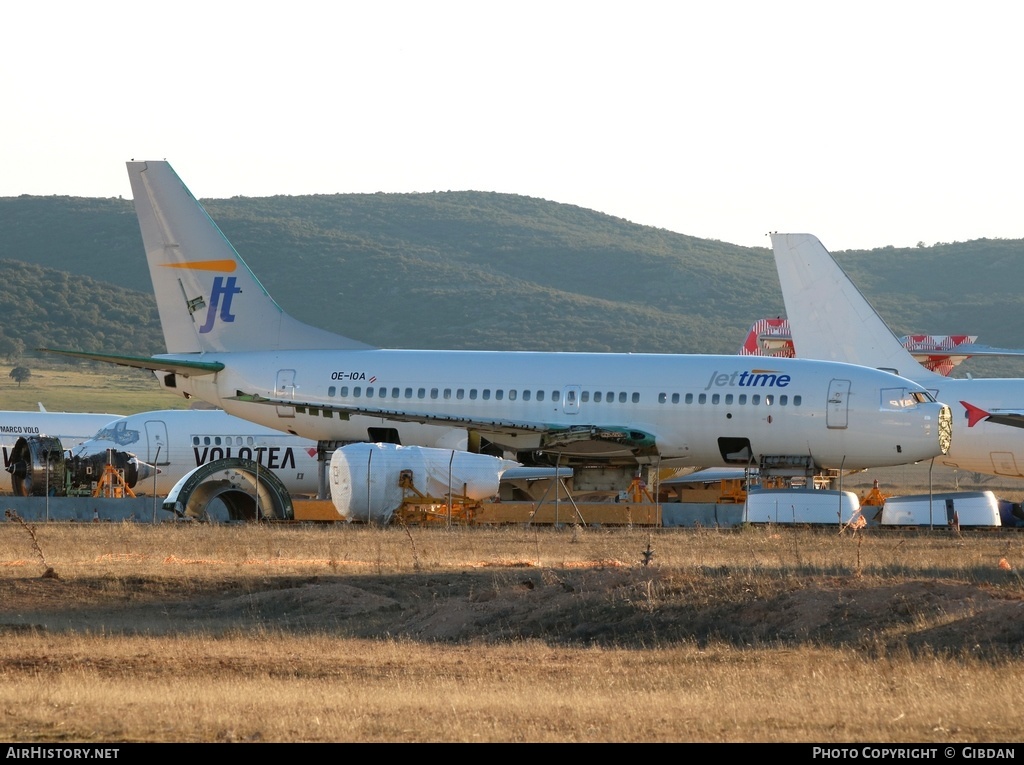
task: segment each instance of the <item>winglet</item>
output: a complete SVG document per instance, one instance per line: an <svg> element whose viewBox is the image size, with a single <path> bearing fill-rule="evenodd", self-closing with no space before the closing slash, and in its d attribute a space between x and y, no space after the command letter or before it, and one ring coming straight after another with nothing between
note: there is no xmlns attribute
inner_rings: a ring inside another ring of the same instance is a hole
<svg viewBox="0 0 1024 765"><path fill-rule="evenodd" d="M968 421L968 427L973 427L976 423L989 417L990 413L965 401L959 401L966 409Z"/></svg>

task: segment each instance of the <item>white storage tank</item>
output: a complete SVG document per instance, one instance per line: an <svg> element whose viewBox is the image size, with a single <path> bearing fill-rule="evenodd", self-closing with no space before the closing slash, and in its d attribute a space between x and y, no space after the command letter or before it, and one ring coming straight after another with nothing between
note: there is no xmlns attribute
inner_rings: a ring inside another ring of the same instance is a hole
<svg viewBox="0 0 1024 765"><path fill-rule="evenodd" d="M943 526L952 525L955 518L959 526L980 526L984 527L1001 526L999 503L992 491L977 491L903 496L886 498L882 510L880 524L884 526Z"/></svg>
<svg viewBox="0 0 1024 765"><path fill-rule="evenodd" d="M850 523L860 513L860 500L854 492L820 489L755 489L748 492L745 510L745 522L750 523L837 525Z"/></svg>

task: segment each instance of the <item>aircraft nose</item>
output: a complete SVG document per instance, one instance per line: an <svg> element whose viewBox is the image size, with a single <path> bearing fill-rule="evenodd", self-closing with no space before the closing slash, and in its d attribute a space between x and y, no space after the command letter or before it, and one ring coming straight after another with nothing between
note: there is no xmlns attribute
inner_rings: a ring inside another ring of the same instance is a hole
<svg viewBox="0 0 1024 765"><path fill-rule="evenodd" d="M944 404L940 404L940 411L938 417L938 434L939 446L942 455L947 455L951 446L952 436L952 425L953 419L951 410L949 406Z"/></svg>

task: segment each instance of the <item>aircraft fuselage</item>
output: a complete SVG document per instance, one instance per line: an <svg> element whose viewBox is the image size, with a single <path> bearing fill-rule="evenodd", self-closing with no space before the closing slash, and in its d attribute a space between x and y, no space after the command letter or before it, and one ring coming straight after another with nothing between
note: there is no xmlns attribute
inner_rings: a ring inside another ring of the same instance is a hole
<svg viewBox="0 0 1024 765"><path fill-rule="evenodd" d="M793 359L756 365L738 356L399 350L374 350L206 353L201 360L221 362L226 368L214 374L189 376L155 374L167 388L214 403L232 414L314 440L332 440L345 430L344 414L378 415L392 420L466 426L509 451L550 450L583 456L594 453L649 456L667 465L739 465L766 455L810 455L820 467L855 469L927 460L940 453L940 404L912 395L922 387L884 372L854 366ZM615 437L581 440L578 450L558 433L591 426L613 429ZM192 354L168 354L166 358L197 360Z"/></svg>

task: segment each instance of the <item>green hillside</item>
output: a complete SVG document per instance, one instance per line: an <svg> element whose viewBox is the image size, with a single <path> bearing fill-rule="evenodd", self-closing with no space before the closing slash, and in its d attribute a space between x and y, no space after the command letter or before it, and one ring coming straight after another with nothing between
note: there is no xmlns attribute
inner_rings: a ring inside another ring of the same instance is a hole
<svg viewBox="0 0 1024 765"><path fill-rule="evenodd" d="M301 320L383 347L734 353L754 320L784 313L770 250L701 239L644 226L582 208L522 196L480 192L441 192L425 194L326 195L205 200L207 209L278 302ZM135 353L159 352L162 347L139 233L131 200L25 196L0 199L0 254L6 274L4 336L21 338L27 348L47 345ZM838 259L896 332L972 333L991 346L1020 347L1015 319L1024 308L1024 240L981 240L928 247L837 253ZM1020 363L972 360L967 368L976 374L1022 374ZM33 265L21 276L19 261Z"/></svg>

